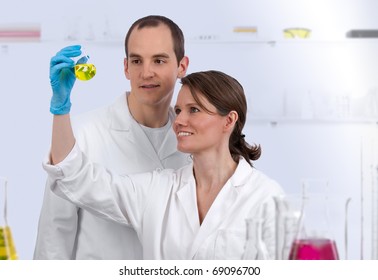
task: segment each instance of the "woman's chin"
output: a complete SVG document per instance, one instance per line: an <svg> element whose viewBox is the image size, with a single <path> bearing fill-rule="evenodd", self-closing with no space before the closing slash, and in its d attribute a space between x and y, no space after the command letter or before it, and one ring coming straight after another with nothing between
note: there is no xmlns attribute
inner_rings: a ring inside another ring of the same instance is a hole
<svg viewBox="0 0 378 280"><path fill-rule="evenodd" d="M179 145L177 146L177 150L183 153L187 153L191 154L192 153L192 149L190 149L190 148Z"/></svg>

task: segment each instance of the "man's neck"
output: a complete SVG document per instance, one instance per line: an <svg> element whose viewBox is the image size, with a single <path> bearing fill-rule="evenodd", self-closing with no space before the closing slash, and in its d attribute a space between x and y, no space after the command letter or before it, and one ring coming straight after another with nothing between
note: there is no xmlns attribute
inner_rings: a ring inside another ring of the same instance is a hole
<svg viewBox="0 0 378 280"><path fill-rule="evenodd" d="M168 118L169 104L168 106L164 104L158 105L152 105L140 104L129 95L127 97L127 103L131 114L136 121L140 124L147 127L156 128L162 127L167 124Z"/></svg>

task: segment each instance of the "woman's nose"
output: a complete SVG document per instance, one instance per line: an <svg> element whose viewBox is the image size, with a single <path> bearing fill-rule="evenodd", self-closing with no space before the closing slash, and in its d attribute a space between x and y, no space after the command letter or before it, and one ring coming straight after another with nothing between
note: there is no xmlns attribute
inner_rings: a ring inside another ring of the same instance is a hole
<svg viewBox="0 0 378 280"><path fill-rule="evenodd" d="M177 125L185 126L187 122L187 116L186 118L185 113L181 112L178 114L177 114L175 119L174 124Z"/></svg>

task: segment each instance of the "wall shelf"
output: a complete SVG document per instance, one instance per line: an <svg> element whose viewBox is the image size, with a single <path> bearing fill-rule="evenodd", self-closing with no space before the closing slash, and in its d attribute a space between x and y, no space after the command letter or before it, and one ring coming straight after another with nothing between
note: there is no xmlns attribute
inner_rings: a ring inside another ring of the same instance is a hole
<svg viewBox="0 0 378 280"><path fill-rule="evenodd" d="M273 116L269 117L270 116L263 117L255 116L251 116L247 118L247 122L261 124L269 124L273 126L280 124L326 124L324 125L331 124L363 124L378 125L378 118L313 118L309 119L297 117L278 117Z"/></svg>

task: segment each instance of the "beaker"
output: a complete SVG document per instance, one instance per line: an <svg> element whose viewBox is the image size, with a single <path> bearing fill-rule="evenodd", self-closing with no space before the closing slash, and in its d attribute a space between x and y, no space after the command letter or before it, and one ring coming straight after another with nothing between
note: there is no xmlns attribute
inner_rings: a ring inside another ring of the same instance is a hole
<svg viewBox="0 0 378 280"><path fill-rule="evenodd" d="M7 217L7 184L8 182L6 178L0 177L0 202L1 212L0 235L0 260L14 260L18 259L13 239L11 230L8 224Z"/></svg>
<svg viewBox="0 0 378 280"><path fill-rule="evenodd" d="M73 58L75 65L74 67L75 75L79 80L83 81L87 81L91 79L95 76L96 72L96 68L94 64L91 61L90 57L86 52L84 48L81 49L82 52L80 56Z"/></svg>
<svg viewBox="0 0 378 280"><path fill-rule="evenodd" d="M351 199L328 194L328 182L316 180L305 180L303 184L302 194L294 194L275 197L276 207L276 259L309 260L325 260L348 259L348 208ZM318 187L314 188L314 185L323 185L322 189ZM309 193L309 189L316 190Z"/></svg>

